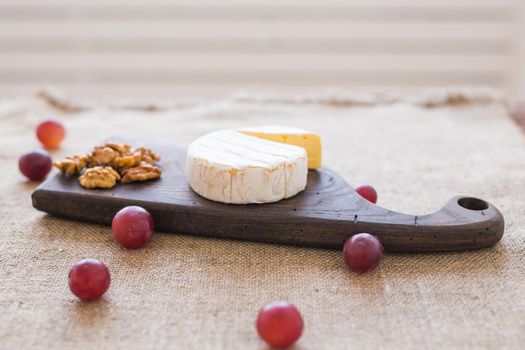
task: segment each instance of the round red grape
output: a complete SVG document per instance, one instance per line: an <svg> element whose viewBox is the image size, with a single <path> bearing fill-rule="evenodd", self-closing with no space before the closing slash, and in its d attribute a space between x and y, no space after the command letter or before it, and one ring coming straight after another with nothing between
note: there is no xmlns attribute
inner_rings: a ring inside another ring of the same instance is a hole
<svg viewBox="0 0 525 350"><path fill-rule="evenodd" d="M42 122L37 126L36 133L37 137L44 147L50 149L54 149L58 148L65 136L65 130L63 126L60 121L50 119Z"/></svg>
<svg viewBox="0 0 525 350"><path fill-rule="evenodd" d="M362 273L372 270L378 266L383 254L383 248L379 240L373 235L366 233L359 233L351 237L345 242L343 252L344 260L351 271Z"/></svg>
<svg viewBox="0 0 525 350"><path fill-rule="evenodd" d="M116 241L124 247L130 249L136 249L144 247L150 240L154 231L154 222L152 217L148 211L141 207L135 206L129 206L120 210L114 217L112 221L112 233Z"/></svg>
<svg viewBox="0 0 525 350"><path fill-rule="evenodd" d="M289 303L282 301L274 301L262 307L259 312L256 323L256 327L259 335L269 346L276 348L285 348L295 343L300 337L302 333L304 324L301 315L295 306Z"/></svg>
<svg viewBox="0 0 525 350"><path fill-rule="evenodd" d="M360 185L355 188L356 192L362 197L374 204L377 202L377 193L375 189L371 186L369 185Z"/></svg>
<svg viewBox="0 0 525 350"><path fill-rule="evenodd" d="M51 169L52 165L52 161L47 152L38 150L23 155L19 160L19 168L22 174L32 181L41 181L47 176Z"/></svg>
<svg viewBox="0 0 525 350"><path fill-rule="evenodd" d="M71 268L69 272L69 285L71 292L83 301L91 301L99 298L106 292L109 287L111 277L108 269L101 261L94 259L84 259L75 263Z"/></svg>

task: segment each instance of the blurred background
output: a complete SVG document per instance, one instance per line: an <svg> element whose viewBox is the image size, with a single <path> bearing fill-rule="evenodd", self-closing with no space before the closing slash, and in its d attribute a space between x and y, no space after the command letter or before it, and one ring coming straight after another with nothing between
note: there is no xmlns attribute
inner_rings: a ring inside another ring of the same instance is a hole
<svg viewBox="0 0 525 350"><path fill-rule="evenodd" d="M523 97L525 93L525 1L511 0L185 0L0 0L0 97L27 94L43 86L54 86L72 96L95 97L177 98L194 96L217 98L245 88L259 88L277 91L305 91L340 88L363 91L393 89L409 91L429 86L468 85L486 85L499 88L513 97Z"/></svg>

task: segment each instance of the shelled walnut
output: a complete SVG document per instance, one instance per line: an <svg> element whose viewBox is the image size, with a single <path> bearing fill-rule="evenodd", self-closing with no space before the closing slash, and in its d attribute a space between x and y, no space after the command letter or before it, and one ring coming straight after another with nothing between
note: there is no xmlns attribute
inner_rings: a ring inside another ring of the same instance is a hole
<svg viewBox="0 0 525 350"><path fill-rule="evenodd" d="M53 165L59 169L63 173L67 175L71 175L80 174L87 165L89 161L89 155L80 155L82 156L75 155L77 156L67 157L61 162L58 163L53 161Z"/></svg>
<svg viewBox="0 0 525 350"><path fill-rule="evenodd" d="M139 165L142 160L141 155L138 153L133 153L135 154L119 156L112 160L110 164L111 164L111 166L122 171L129 168L134 167Z"/></svg>
<svg viewBox="0 0 525 350"><path fill-rule="evenodd" d="M94 147L90 154L86 155L67 157L61 162L56 162L52 164L64 174L69 175L80 174L79 180L81 185L87 188L113 188L122 177L122 183L128 183L140 181L144 181L159 178L162 172L160 167L153 164L161 159L156 151L143 147L135 149L130 145L113 142L109 142L102 145Z"/></svg>
<svg viewBox="0 0 525 350"><path fill-rule="evenodd" d="M105 145L101 146L97 146L91 151L89 163L90 167L106 165L109 165L113 160L119 156L119 152L116 151L110 147Z"/></svg>
<svg viewBox="0 0 525 350"><path fill-rule="evenodd" d="M121 179L120 175L112 168L108 166L105 167L101 166L96 166L92 168L88 168L79 178L79 181L82 186L89 189L96 188L111 188L115 186L117 182Z"/></svg>
<svg viewBox="0 0 525 350"><path fill-rule="evenodd" d="M160 160L160 157L154 150L141 147L136 152L140 153L142 160L150 164L154 164L156 162Z"/></svg>
<svg viewBox="0 0 525 350"><path fill-rule="evenodd" d="M144 181L160 177L161 173L161 169L157 166L155 166L144 161L142 161L139 166L126 169L122 172L122 183L128 183L140 181Z"/></svg>

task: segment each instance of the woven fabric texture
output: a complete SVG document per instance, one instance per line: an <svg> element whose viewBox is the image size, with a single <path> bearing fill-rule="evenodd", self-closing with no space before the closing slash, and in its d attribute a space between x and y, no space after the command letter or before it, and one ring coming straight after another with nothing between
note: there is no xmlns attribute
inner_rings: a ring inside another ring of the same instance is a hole
<svg viewBox="0 0 525 350"><path fill-rule="evenodd" d="M0 158L4 164L0 173L0 271L0 349L265 349L253 326L259 307L271 300L287 300L297 305L304 318L306 330L294 349L520 349L525 345L525 139L500 102L482 101L436 106L399 102L365 106L289 103L283 101L239 99L189 104L163 110L145 111L113 107L83 108L73 112L60 111L38 97L0 101ZM25 181L16 165L20 155L39 146L33 132L38 121L47 116L61 117L67 129L67 138L60 150L51 153L54 158L88 151L92 146L112 136L166 139L184 146L203 133L219 129L251 125L279 124L301 127L320 132L323 141L325 165L340 173L350 184L371 183L378 189L380 206L413 214L423 214L439 209L452 195L465 194L487 199L502 211L507 223L502 241L493 248L471 252L420 254L387 254L376 272L359 276L347 271L340 251L320 250L180 235L157 232L148 248L135 251L123 250L113 241L109 227L51 217L32 208L30 195L37 185ZM95 257L107 263L113 276L110 290L100 301L81 303L68 290L67 275L70 264L84 257Z"/></svg>

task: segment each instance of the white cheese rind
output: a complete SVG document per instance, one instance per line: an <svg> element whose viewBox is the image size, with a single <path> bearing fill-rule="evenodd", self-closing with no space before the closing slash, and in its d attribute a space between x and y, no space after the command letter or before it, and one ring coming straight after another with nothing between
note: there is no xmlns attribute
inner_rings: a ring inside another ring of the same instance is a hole
<svg viewBox="0 0 525 350"><path fill-rule="evenodd" d="M186 164L186 171L189 185L198 194L208 199L225 203L239 204L260 203L269 203L294 196L306 188L307 172L307 157L306 152L303 148L261 139L232 130L226 130L211 133L203 136L194 141L188 148Z"/></svg>

